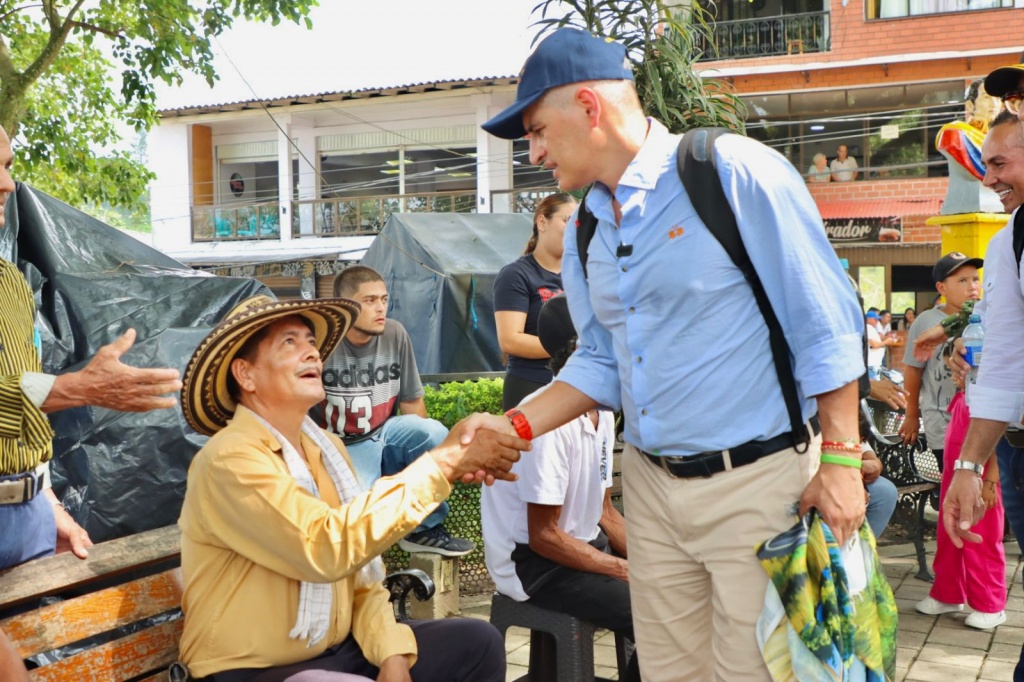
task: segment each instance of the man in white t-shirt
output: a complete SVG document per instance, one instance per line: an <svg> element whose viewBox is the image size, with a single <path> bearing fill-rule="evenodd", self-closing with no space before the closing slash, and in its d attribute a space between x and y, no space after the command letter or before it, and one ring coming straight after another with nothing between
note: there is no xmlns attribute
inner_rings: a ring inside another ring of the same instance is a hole
<svg viewBox="0 0 1024 682"><path fill-rule="evenodd" d="M879 325L878 327L880 335L886 336L892 333L892 316L890 311L884 309L879 312Z"/></svg>
<svg viewBox="0 0 1024 682"><path fill-rule="evenodd" d="M486 565L498 591L515 600L572 615L633 639L624 520L611 501L614 438L614 417L611 412L595 410L535 439L532 451L512 467L519 480L481 489L481 508ZM555 376L575 349L576 336L564 294L550 299L540 311L538 337L551 358L551 368ZM621 680L640 680L638 662L635 654ZM545 391L545 386L523 402Z"/></svg>
<svg viewBox="0 0 1024 682"><path fill-rule="evenodd" d="M832 180L835 182L844 182L856 180L859 174L857 162L855 158L848 156L848 149L846 145L839 145L837 149L837 157L831 161L830 166L832 173Z"/></svg>
<svg viewBox="0 0 1024 682"><path fill-rule="evenodd" d="M867 365L870 379L878 379L878 369L884 365L886 348L895 341L887 334L883 334L881 330L881 318L879 313L869 309L865 316L868 350Z"/></svg>

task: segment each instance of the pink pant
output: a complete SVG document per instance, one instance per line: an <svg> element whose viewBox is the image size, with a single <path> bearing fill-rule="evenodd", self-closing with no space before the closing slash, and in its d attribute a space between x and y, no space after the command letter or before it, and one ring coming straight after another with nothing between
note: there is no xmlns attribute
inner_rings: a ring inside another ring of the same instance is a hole
<svg viewBox="0 0 1024 682"><path fill-rule="evenodd" d="M966 603L975 611L995 613L1005 609L1007 591L1005 581L1005 557L1003 544L1004 524L1004 512L1001 501L1001 493L997 489L997 504L971 529L982 537L981 543L964 542L964 549L956 549L940 521L937 530L937 548L934 564L935 580L929 595L940 602L954 604ZM952 479L954 461L959 457L971 417L962 392L958 392L949 405L951 420L947 428L944 447L944 463L939 500L944 500Z"/></svg>

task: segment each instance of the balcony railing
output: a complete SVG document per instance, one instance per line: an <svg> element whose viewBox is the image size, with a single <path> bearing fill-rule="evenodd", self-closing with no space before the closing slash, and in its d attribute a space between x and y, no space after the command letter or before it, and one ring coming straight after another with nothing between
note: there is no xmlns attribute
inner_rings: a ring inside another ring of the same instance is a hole
<svg viewBox="0 0 1024 682"><path fill-rule="evenodd" d="M759 57L779 55L825 52L830 50L830 26L829 11L776 16L756 19L715 22L713 29L714 35L714 46L703 41L699 48L702 52L701 61Z"/></svg>
<svg viewBox="0 0 1024 682"><path fill-rule="evenodd" d="M278 239L280 234L280 204L276 201L239 205L201 206L192 206L192 221L193 241Z"/></svg>
<svg viewBox="0 0 1024 682"><path fill-rule="evenodd" d="M527 213L532 214L543 199L552 194L562 192L556 186L547 188L516 189L508 190L496 190L491 192L491 199L492 211L498 213Z"/></svg>
<svg viewBox="0 0 1024 682"><path fill-rule="evenodd" d="M471 213L476 211L476 190L472 191L430 193L305 200L292 202L292 234L296 237L342 236L372 234L378 233L391 213L414 213L423 212L444 213L448 212Z"/></svg>

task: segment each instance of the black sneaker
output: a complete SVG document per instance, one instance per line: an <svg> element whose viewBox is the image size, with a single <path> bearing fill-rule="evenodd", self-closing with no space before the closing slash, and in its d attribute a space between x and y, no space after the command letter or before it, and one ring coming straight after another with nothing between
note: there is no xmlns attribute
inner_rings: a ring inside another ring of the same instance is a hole
<svg viewBox="0 0 1024 682"><path fill-rule="evenodd" d="M410 534L398 542L400 548L410 553L421 552L431 552L450 557L456 557L463 556L473 551L476 546L474 542L465 539L452 537L443 524L423 531Z"/></svg>

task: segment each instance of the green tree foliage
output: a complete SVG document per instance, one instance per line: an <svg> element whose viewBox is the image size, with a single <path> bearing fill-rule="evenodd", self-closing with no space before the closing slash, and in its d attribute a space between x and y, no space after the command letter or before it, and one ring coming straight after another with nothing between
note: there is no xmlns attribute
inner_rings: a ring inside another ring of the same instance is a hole
<svg viewBox="0 0 1024 682"><path fill-rule="evenodd" d="M563 26L579 27L596 35L614 38L626 45L633 68L637 91L646 111L676 133L700 126L724 126L740 132L744 130L745 108L728 83L714 79L704 79L694 70L694 64L701 55L700 46L714 45L708 12L694 2L655 0L543 0L533 10L542 17L537 23L541 28L535 42L551 31Z"/></svg>
<svg viewBox="0 0 1024 682"><path fill-rule="evenodd" d="M120 140L119 125L126 123L138 131L149 130L156 121L155 82L179 85L185 72L200 74L212 86L217 77L212 64L212 40L232 25L236 18L277 23L284 20L309 24L308 12L317 0L44 0L0 0L0 123L17 145L17 178L75 205L107 205L136 209L142 205L150 174L129 152L107 151ZM120 88L110 80L111 57L120 71Z"/></svg>

